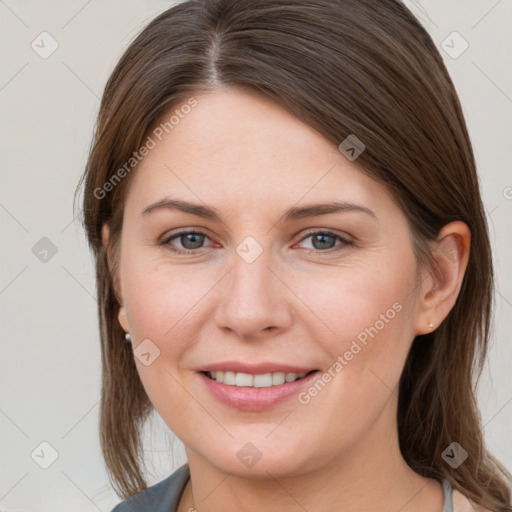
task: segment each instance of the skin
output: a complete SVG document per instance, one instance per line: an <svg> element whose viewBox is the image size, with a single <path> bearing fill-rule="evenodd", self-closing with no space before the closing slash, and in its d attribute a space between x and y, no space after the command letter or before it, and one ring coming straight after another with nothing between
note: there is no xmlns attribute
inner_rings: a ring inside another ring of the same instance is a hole
<svg viewBox="0 0 512 512"><path fill-rule="evenodd" d="M191 475L178 509L183 512L194 506L199 511L351 511L372 510L442 512L442 485L415 473L404 461L399 450L396 417L399 378L414 336L432 331L443 321L456 301L468 261L470 232L463 222L448 223L439 234L440 246L434 254L440 269L435 272L418 267L406 218L385 187L362 173L332 143L272 101L252 92L224 88L195 94L198 104L144 159L134 173L126 200L117 272L113 278L121 304L118 321L131 336L133 350L147 338L159 348L160 354L148 367L135 358L142 383L154 407L169 427L185 444ZM212 398L194 368L219 361L277 362L308 366L326 372L355 338L397 302L403 307L307 405L293 397L268 410L257 412L239 411ZM357 211L346 211L288 221L282 219L287 208L337 200L351 201L372 210L376 217ZM215 207L223 222L169 209L160 209L146 215L141 213L149 204L168 197ZM193 254L180 255L170 250L194 247L186 237L172 239L167 246L158 244L177 232L196 228L206 233L202 246ZM260 257L248 264L235 250L248 235L263 248ZM249 441L261 451L261 459L250 468L241 463L236 453ZM349 246L335 237L315 246L309 230L327 230L355 242ZM109 229L104 227L104 243L109 247Z"/></svg>

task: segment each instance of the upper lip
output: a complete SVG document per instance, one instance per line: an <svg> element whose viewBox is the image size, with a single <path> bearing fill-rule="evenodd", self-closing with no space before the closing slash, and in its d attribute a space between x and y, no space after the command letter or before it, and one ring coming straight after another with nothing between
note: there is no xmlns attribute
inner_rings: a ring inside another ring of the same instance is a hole
<svg viewBox="0 0 512 512"><path fill-rule="evenodd" d="M196 370L200 372L223 371L229 371L239 373L254 374L254 375L280 372L287 373L306 373L316 369L315 368L302 366L296 366L278 363L270 363L272 362L254 364L232 361L227 361L225 362L213 363L201 367Z"/></svg>

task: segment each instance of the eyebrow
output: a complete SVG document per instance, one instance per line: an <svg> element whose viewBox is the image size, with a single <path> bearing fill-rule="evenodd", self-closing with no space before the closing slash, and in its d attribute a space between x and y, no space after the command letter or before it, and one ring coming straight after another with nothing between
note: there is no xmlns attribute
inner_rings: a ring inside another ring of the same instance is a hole
<svg viewBox="0 0 512 512"><path fill-rule="evenodd" d="M366 207L355 203L343 201L335 201L333 202L312 204L299 207L292 207L286 211L282 217L285 221L296 220L305 218L341 212L352 211L358 211L369 215L377 219L376 213ZM158 210L176 210L195 215L207 219L221 222L222 220L216 209L207 206L176 199L165 198L147 206L142 212L142 216Z"/></svg>

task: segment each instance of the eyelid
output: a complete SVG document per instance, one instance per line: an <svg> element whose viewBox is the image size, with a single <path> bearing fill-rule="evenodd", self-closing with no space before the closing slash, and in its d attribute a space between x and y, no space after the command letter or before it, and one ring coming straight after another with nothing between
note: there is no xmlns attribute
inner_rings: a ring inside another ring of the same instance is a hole
<svg viewBox="0 0 512 512"><path fill-rule="evenodd" d="M334 252L338 250L342 250L344 247L356 245L354 239L348 235L342 235L330 229L323 229L311 229L298 241L301 242L313 235L317 235L321 234L333 237L333 238L338 239L341 243L331 248L325 250L313 249L303 249L307 252L315 253L317 254Z"/></svg>
<svg viewBox="0 0 512 512"><path fill-rule="evenodd" d="M310 230L299 240L301 241L308 237L312 235L319 234L325 234L331 236L336 237L343 240L347 242L351 242L354 240L347 234L341 234L331 229L325 228L326 229L319 228L315 228Z"/></svg>
<svg viewBox="0 0 512 512"><path fill-rule="evenodd" d="M197 234L202 235L211 240L211 237L203 229L199 228L195 228L191 227L193 228L182 229L175 232L168 233L161 238L160 244L165 246L170 245L170 241L174 239L179 239L179 238L188 234ZM194 250L186 249L179 249L174 252L197 252L202 249L206 247L202 247Z"/></svg>
<svg viewBox="0 0 512 512"><path fill-rule="evenodd" d="M321 254L334 252L342 250L347 247L355 245L355 240L350 235L340 234L331 229L313 228L307 231L300 239L297 243L299 243L312 236L321 234L329 236L339 240L340 244L325 250L304 248L303 250L307 253ZM181 249L171 248L171 240L179 238L188 234L199 234L211 240L210 236L203 229L191 227L167 234L163 237L159 243L159 245L166 247L173 252L177 254L189 254L198 253L211 246L205 246L194 249Z"/></svg>

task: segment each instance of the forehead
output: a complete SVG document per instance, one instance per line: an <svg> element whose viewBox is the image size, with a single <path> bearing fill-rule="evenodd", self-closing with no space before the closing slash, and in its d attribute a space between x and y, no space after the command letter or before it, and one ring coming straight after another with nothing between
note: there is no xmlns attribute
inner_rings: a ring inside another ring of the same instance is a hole
<svg viewBox="0 0 512 512"><path fill-rule="evenodd" d="M248 207L263 207L274 198L289 204L310 200L343 198L374 204L390 198L384 187L363 173L338 150L337 146L311 127L302 122L278 104L258 93L234 88L225 88L210 92L198 92L189 96L195 100L195 107L185 108L187 100L170 108L163 116L150 135L155 144L137 167L129 195L136 201L139 209L165 195L174 195L218 205L221 198L224 203L240 200Z"/></svg>

